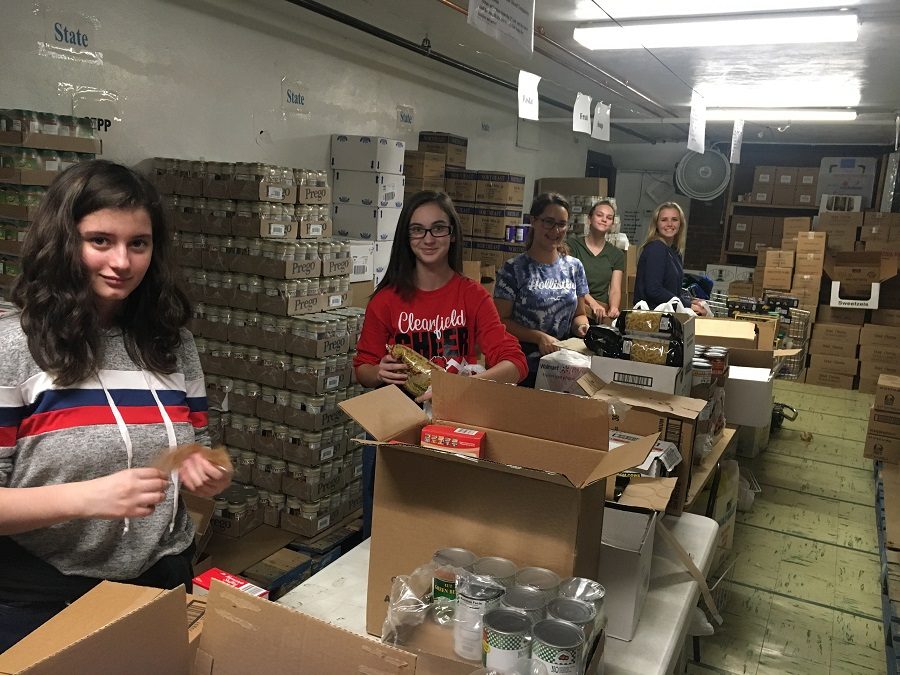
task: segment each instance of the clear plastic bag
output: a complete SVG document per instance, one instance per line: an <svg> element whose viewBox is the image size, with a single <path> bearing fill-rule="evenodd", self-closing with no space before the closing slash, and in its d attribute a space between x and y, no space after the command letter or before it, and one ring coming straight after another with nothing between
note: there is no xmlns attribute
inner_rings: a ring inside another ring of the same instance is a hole
<svg viewBox="0 0 900 675"><path fill-rule="evenodd" d="M433 574L436 567L432 562L417 568L411 575L402 575L395 577L392 585L387 613L382 629L382 642L395 645L402 645L412 630L425 621L432 607L432 586Z"/></svg>

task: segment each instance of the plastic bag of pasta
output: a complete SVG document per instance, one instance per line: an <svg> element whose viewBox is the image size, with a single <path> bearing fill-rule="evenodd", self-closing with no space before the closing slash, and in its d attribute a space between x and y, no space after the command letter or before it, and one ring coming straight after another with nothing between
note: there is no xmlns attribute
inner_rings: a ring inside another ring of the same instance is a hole
<svg viewBox="0 0 900 675"><path fill-rule="evenodd" d="M614 324L623 335L656 335L667 336L677 339L683 339L683 332L681 324L673 313L667 312L656 312L636 310L626 310L621 312Z"/></svg>
<svg viewBox="0 0 900 675"><path fill-rule="evenodd" d="M431 385L431 372L434 365L418 353L410 348L400 344L387 345L387 349L390 355L407 366L407 379L403 386L405 390L417 398L423 395Z"/></svg>
<svg viewBox="0 0 900 675"><path fill-rule="evenodd" d="M622 343L621 358L637 362L659 365L679 367L683 364L684 347L681 340L646 337L624 337Z"/></svg>

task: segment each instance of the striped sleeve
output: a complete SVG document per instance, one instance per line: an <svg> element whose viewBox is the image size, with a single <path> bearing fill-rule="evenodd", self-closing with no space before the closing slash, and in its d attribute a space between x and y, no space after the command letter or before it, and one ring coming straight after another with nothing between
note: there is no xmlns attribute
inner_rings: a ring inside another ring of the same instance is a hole
<svg viewBox="0 0 900 675"><path fill-rule="evenodd" d="M0 386L0 486L6 486L13 466L13 459L15 453L19 426L26 413L26 406L18 386Z"/></svg>
<svg viewBox="0 0 900 675"><path fill-rule="evenodd" d="M208 428L208 409L205 380L199 357L192 334L186 330L182 330L182 364L185 380L185 388L190 420L195 432L195 442L205 446L212 444Z"/></svg>

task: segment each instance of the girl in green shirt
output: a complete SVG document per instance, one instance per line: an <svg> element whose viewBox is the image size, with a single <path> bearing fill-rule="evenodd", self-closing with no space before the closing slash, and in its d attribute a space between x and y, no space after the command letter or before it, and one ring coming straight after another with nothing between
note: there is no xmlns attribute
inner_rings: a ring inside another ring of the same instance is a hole
<svg viewBox="0 0 900 675"><path fill-rule="evenodd" d="M622 297L622 287L626 264L625 253L606 241L606 234L614 227L615 209L611 201L607 199L601 199L592 206L589 215L589 230L587 234L569 237L568 244L572 255L581 261L585 269L590 293L585 298L588 315L599 321L605 318L615 319L619 314Z"/></svg>

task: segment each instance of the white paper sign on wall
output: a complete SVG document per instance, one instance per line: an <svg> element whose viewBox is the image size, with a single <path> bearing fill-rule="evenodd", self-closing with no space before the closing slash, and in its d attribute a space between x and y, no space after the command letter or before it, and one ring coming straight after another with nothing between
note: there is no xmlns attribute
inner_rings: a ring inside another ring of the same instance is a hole
<svg viewBox="0 0 900 675"><path fill-rule="evenodd" d="M591 97L580 92L577 95L575 103L573 107L573 116L572 129L574 132L591 133L591 114L590 116Z"/></svg>
<svg viewBox="0 0 900 675"><path fill-rule="evenodd" d="M103 65L101 24L98 18L75 11L36 7L35 13L39 15L44 26L44 40L38 42L38 55L65 60Z"/></svg>
<svg viewBox="0 0 900 675"><path fill-rule="evenodd" d="M469 0L467 23L510 48L530 55L533 51L534 17L535 0Z"/></svg>
<svg viewBox="0 0 900 675"><path fill-rule="evenodd" d="M539 108L538 87L541 77L520 69L518 81L518 116L524 119L535 120L539 120Z"/></svg>
<svg viewBox="0 0 900 675"><path fill-rule="evenodd" d="M687 144L688 149L701 154L705 152L705 140L706 108L704 100L697 92L692 92L689 134Z"/></svg>
<svg viewBox="0 0 900 675"><path fill-rule="evenodd" d="M740 164L741 151L744 132L744 120L735 120L733 128L730 152L730 163L735 164Z"/></svg>
<svg viewBox="0 0 900 675"><path fill-rule="evenodd" d="M399 131L413 131L415 114L415 110L412 106L404 105L397 105L397 127Z"/></svg>
<svg viewBox="0 0 900 675"><path fill-rule="evenodd" d="M293 79L286 77L282 77L281 82L281 102L280 108L283 114L309 116L308 102L306 88L300 80Z"/></svg>
<svg viewBox="0 0 900 675"><path fill-rule="evenodd" d="M605 141L610 141L610 116L611 106L601 102L596 105L594 114L593 125L591 134L594 139Z"/></svg>

